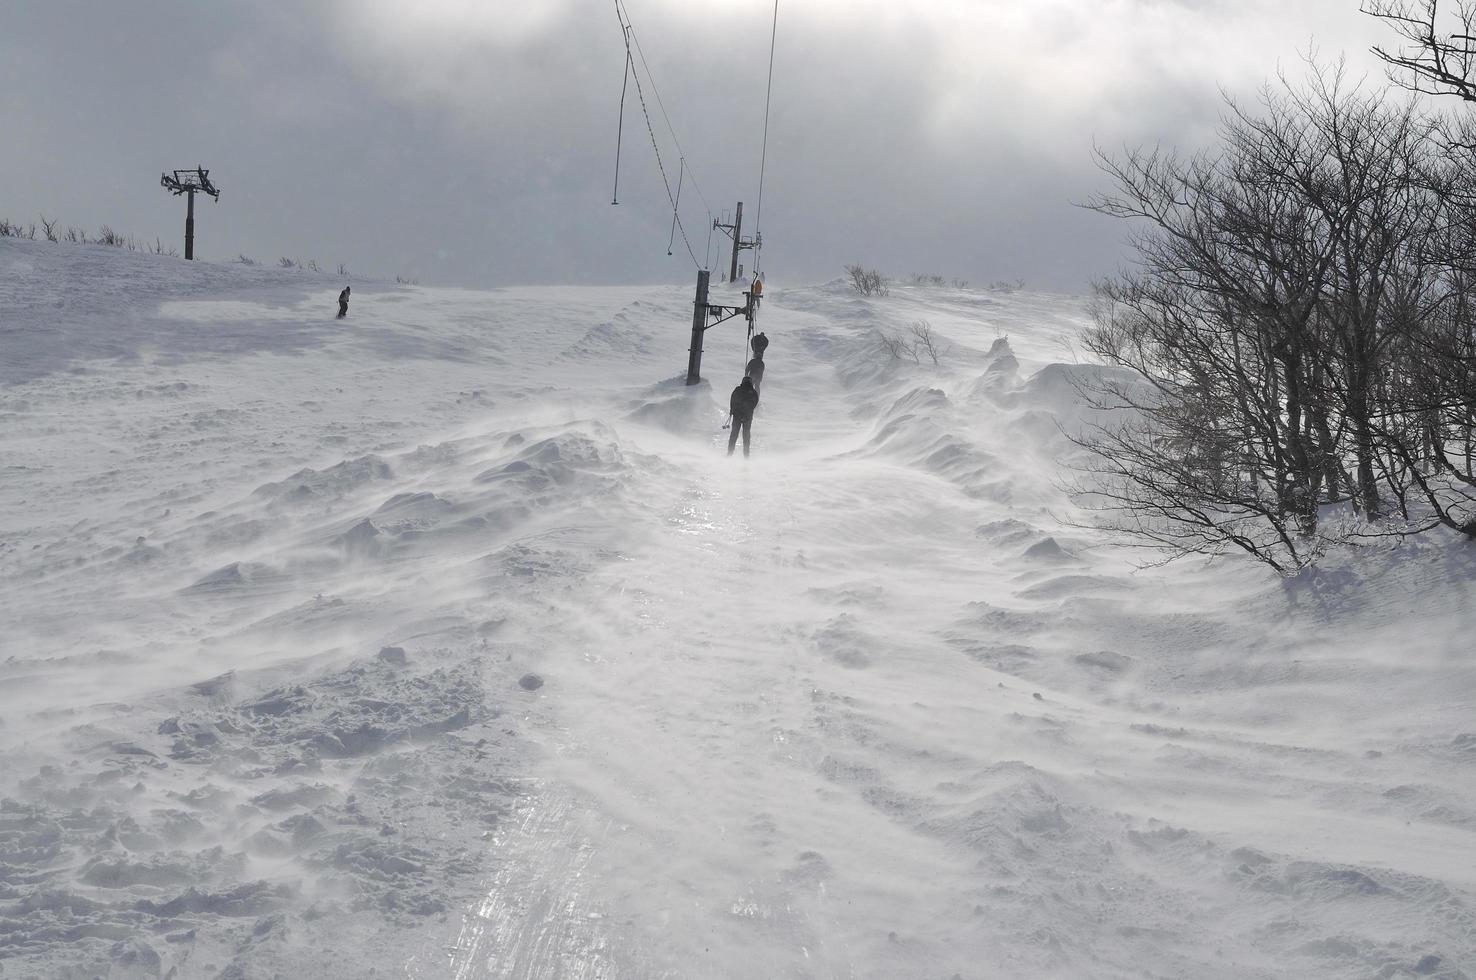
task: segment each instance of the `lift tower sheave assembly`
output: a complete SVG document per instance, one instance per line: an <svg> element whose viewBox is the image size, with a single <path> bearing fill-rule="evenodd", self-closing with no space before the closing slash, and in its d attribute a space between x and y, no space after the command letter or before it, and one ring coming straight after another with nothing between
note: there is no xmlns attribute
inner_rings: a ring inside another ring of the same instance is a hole
<svg viewBox="0 0 1476 980"><path fill-rule="evenodd" d="M759 236L746 240L741 236L743 209L743 202L737 202L734 220L730 225L714 219L713 226L714 230L723 230L733 241L732 255L731 260L729 282L737 281L739 272L738 258L741 250L759 248L762 240Z"/></svg>
<svg viewBox="0 0 1476 980"><path fill-rule="evenodd" d="M206 193L218 201L220 190L209 180L209 170L202 168L191 170L175 170L161 175L161 185L175 195L183 194L187 196L187 213L185 237L185 259L193 260L194 228L194 205L196 192Z"/></svg>

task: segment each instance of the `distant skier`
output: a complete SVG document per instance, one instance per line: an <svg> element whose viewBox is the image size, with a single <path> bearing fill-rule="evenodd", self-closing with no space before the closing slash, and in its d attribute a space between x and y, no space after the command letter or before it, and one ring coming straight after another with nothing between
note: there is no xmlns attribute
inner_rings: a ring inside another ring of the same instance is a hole
<svg viewBox="0 0 1476 980"><path fill-rule="evenodd" d="M728 456L733 455L740 430L742 434L744 455L748 458L750 451L750 431L753 414L759 401L759 391L754 387L752 377L745 376L739 386L734 389L730 398L730 409L732 420L728 449Z"/></svg>
<svg viewBox="0 0 1476 980"><path fill-rule="evenodd" d="M761 355L755 355L748 363L746 369L746 373L752 380L754 388L756 392L761 388L765 368L765 364Z"/></svg>
<svg viewBox="0 0 1476 980"><path fill-rule="evenodd" d="M763 282L755 273L750 290L754 310L759 307L763 291Z"/></svg>
<svg viewBox="0 0 1476 980"><path fill-rule="evenodd" d="M347 316L351 287L346 286L340 293L338 297L339 309L337 316L339 318L343 318Z"/></svg>
<svg viewBox="0 0 1476 980"><path fill-rule="evenodd" d="M752 347L756 356L762 358L769 344L769 340L763 332L760 332L752 338Z"/></svg>

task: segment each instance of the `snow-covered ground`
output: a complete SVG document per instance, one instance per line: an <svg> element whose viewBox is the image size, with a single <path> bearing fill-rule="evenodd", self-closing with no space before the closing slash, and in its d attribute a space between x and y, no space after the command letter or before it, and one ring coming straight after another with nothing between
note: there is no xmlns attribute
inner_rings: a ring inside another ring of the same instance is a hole
<svg viewBox="0 0 1476 980"><path fill-rule="evenodd" d="M1240 559L1135 570L1152 556L1089 533L1059 487L1079 406L1071 381L1083 302L1071 297L902 288L870 301L831 285L770 289L759 322L772 340L751 459L725 457L724 404L744 361L738 320L709 330L703 386L684 386L690 287L451 290L357 284L348 320L333 319L338 281L294 271L194 263L103 248L0 240L0 977L913 978L1476 978L1476 552L1438 535L1346 556L1286 583ZM939 365L889 361L877 341L923 318L952 346Z"/></svg>

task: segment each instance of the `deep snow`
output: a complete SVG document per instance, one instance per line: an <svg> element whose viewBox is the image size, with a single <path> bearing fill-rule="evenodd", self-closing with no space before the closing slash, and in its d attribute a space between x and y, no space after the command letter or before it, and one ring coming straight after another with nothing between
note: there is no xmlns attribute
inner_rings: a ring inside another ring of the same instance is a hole
<svg viewBox="0 0 1476 980"><path fill-rule="evenodd" d="M54 244L0 243L0 976L825 977L1476 977L1476 675L1470 656L1476 554L1443 535L1331 557L1325 567L1284 582L1237 558L1138 570L1152 555L1088 532L1060 488L1070 448L1058 431L1083 417L1071 380L1083 303L1072 297L903 288L867 301L840 285L770 289L759 322L772 340L751 460L724 456L723 407L745 359L737 320L709 331L703 386L684 386L690 287L447 290L356 284L349 319L337 322L334 278ZM924 317L953 349L938 366L887 361L876 340Z"/></svg>

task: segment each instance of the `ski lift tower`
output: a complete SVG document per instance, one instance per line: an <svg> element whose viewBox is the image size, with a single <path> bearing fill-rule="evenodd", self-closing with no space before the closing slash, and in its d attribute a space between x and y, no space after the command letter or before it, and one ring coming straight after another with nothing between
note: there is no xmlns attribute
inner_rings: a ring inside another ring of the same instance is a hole
<svg viewBox="0 0 1476 980"><path fill-rule="evenodd" d="M737 204L734 222L726 223L713 219L713 229L722 231L733 240L729 282L736 282L739 276L739 254L741 250L761 248L761 237L757 236L747 239L742 238L743 204L740 200Z"/></svg>
<svg viewBox="0 0 1476 980"><path fill-rule="evenodd" d="M209 179L209 171L203 168L197 168L193 170L175 170L161 175L161 186L176 195L185 194L188 200L185 239L185 259L193 260L194 224L194 211L195 195L197 191L208 194L218 202L220 191Z"/></svg>

